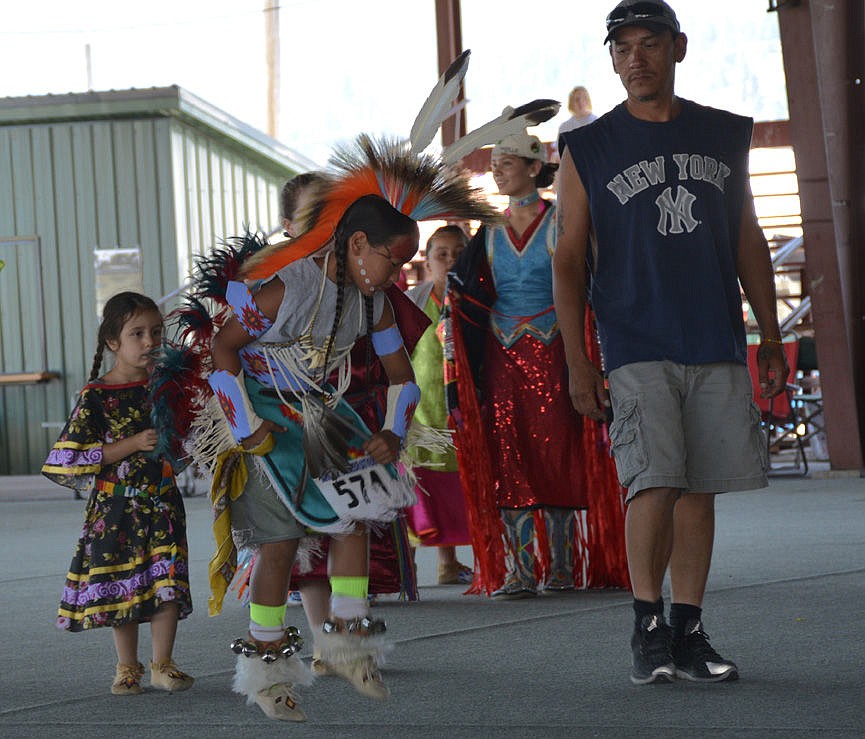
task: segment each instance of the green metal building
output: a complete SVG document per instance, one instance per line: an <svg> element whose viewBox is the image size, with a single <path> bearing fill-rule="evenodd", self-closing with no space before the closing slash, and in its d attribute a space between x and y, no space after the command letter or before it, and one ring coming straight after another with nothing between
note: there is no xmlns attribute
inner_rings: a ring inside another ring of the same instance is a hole
<svg viewBox="0 0 865 739"><path fill-rule="evenodd" d="M156 299L172 296L187 279L192 259L227 236L241 233L246 225L271 233L279 224L278 195L281 184L295 173L316 167L314 163L180 88L176 87L0 99L0 475L37 474L91 368L102 303L120 289L137 289Z"/></svg>

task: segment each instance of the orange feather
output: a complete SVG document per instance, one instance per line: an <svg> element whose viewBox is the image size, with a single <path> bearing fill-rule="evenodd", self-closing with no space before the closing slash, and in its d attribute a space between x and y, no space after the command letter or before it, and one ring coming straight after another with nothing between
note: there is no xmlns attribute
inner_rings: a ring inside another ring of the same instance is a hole
<svg viewBox="0 0 865 739"><path fill-rule="evenodd" d="M381 196L381 192L374 172L370 168L347 176L339 181L338 186L329 188L323 195L324 205L318 218L313 226L299 237L262 249L245 262L240 275L245 279L266 279L282 268L299 259L310 256L323 247L333 236L340 220L350 205L363 196L373 194Z"/></svg>

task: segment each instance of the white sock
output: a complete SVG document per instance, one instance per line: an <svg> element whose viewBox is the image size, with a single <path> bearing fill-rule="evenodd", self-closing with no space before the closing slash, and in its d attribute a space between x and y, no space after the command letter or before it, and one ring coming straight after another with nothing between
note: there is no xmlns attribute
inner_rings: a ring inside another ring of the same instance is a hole
<svg viewBox="0 0 865 739"><path fill-rule="evenodd" d="M251 620L249 621L249 633L255 640L266 642L276 641L281 638L285 630L283 626L275 627L265 627Z"/></svg>
<svg viewBox="0 0 865 739"><path fill-rule="evenodd" d="M368 601L364 598L357 598L339 595L332 595L330 602L332 615L343 620L348 621L358 618L362 618L368 615L369 611Z"/></svg>

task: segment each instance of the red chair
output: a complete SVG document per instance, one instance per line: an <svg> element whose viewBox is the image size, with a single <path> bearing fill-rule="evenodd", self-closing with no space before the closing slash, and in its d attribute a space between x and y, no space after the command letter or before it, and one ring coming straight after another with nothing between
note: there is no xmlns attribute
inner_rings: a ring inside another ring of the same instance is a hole
<svg viewBox="0 0 865 739"><path fill-rule="evenodd" d="M801 389L791 381L795 379L798 357L798 340L784 341L783 345L790 371L786 384L785 391L770 399L760 397L760 390L757 359L758 344L748 344L748 365L751 376L755 402L759 408L766 436L771 469L771 454L780 452L791 444L795 445L797 452L794 462L794 470L801 470L801 475L808 475L808 463L805 453L803 436L799 432L800 422L795 411L793 397Z"/></svg>

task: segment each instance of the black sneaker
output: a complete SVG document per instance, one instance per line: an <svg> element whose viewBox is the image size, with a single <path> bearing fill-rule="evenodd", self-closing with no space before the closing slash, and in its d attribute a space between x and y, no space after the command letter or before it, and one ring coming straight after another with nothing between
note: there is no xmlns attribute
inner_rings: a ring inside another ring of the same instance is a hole
<svg viewBox="0 0 865 739"><path fill-rule="evenodd" d="M718 682L728 680L738 679L738 668L732 661L723 659L712 647L709 642L709 636L704 632L702 622L697 619L690 619L686 624L683 637L673 641L672 650L677 677L698 682Z"/></svg>
<svg viewBox="0 0 865 739"><path fill-rule="evenodd" d="M633 660L631 679L632 683L641 685L656 682L671 682L675 677L676 671L671 652L672 631L661 614L656 614L643 617L639 628L635 629L631 641Z"/></svg>

